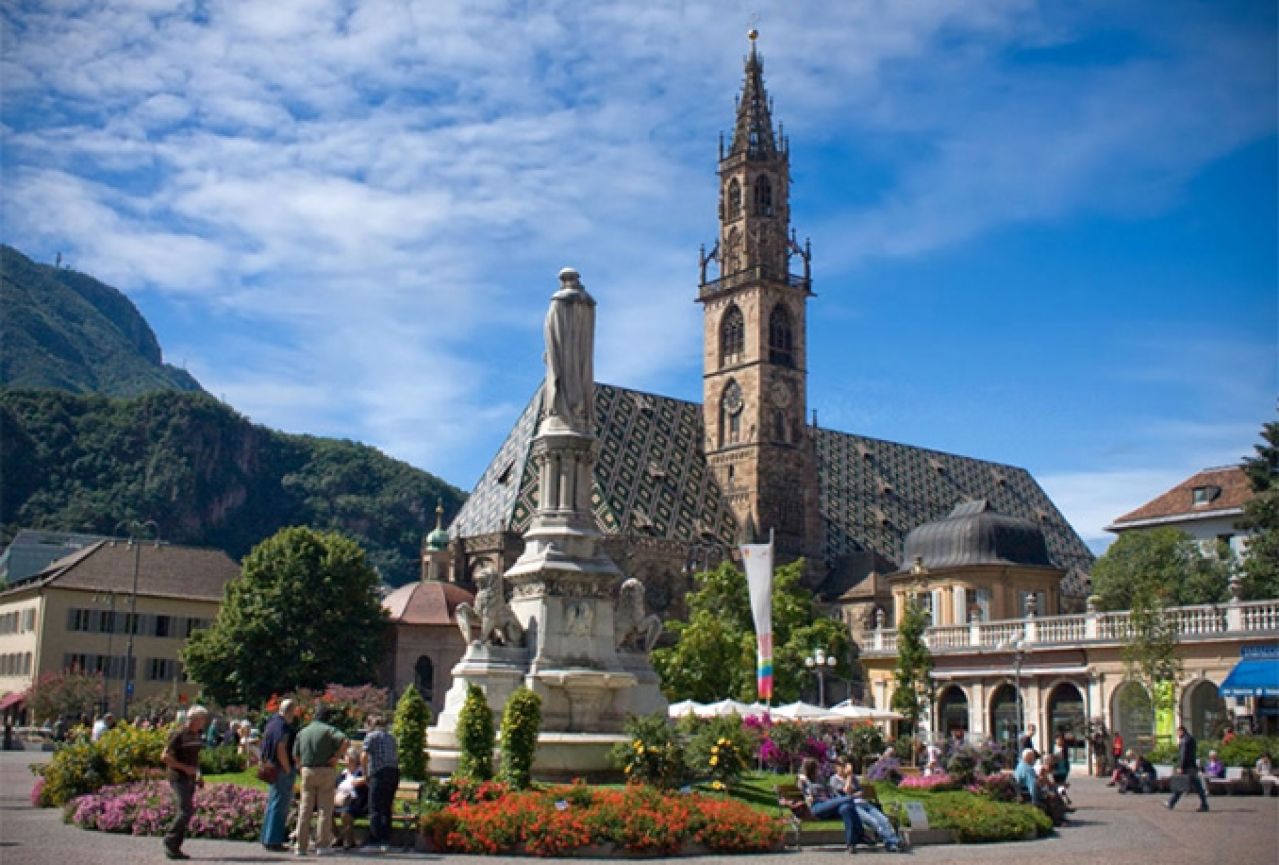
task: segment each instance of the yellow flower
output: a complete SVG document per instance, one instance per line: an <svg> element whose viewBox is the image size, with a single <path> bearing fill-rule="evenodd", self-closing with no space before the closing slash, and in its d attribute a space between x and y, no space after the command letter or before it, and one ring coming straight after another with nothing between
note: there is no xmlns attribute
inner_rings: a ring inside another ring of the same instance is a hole
<svg viewBox="0 0 1279 865"><path fill-rule="evenodd" d="M716 755L719 751L719 746L717 745L712 747L711 752Z"/></svg>
<svg viewBox="0 0 1279 865"><path fill-rule="evenodd" d="M638 750L642 745L641 740L637 739L632 741L633 747Z"/></svg>
<svg viewBox="0 0 1279 865"><path fill-rule="evenodd" d="M632 768L629 764L624 767L624 773L628 774L632 772Z"/></svg>
<svg viewBox="0 0 1279 865"><path fill-rule="evenodd" d="M718 756L712 756L709 762L712 767L718 764Z"/></svg>
<svg viewBox="0 0 1279 865"><path fill-rule="evenodd" d="M719 780L714 780L711 785L713 789L718 791L724 789L725 785Z"/></svg>

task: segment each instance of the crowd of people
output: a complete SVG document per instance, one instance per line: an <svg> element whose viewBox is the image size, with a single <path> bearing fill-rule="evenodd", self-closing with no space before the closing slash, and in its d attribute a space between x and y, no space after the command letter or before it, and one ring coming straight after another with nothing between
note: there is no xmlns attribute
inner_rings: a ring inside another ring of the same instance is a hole
<svg viewBox="0 0 1279 865"><path fill-rule="evenodd" d="M354 848L354 820L365 815L369 817L368 846L386 851L391 839L392 809L399 776L397 744L381 716L369 716L363 741L355 741L329 722L329 709L321 703L307 724L301 725L298 704L286 699L265 724L255 755L260 777L270 783L260 842L267 851L308 855L313 848L318 855L334 847ZM195 706L185 712L168 738L162 757L177 813L163 840L165 856L173 861L190 858L181 850L194 809L194 792L203 784L199 766L199 752L208 745L231 744L245 748L252 740L252 727L232 723L220 734L205 707ZM289 821L297 790L295 819Z"/></svg>

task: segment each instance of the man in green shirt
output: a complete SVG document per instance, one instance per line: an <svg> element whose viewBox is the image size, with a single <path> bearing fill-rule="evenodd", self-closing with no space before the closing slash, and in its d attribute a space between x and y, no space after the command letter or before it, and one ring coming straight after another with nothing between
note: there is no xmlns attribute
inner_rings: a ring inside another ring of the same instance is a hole
<svg viewBox="0 0 1279 865"><path fill-rule="evenodd" d="M321 704L316 710L313 720L298 733L294 747L294 763L301 767L301 793L296 834L298 855L308 855L312 813L318 806L320 823L317 852L327 852L331 844L336 784L336 765L344 755L349 743L346 735L326 722L329 714L328 707Z"/></svg>

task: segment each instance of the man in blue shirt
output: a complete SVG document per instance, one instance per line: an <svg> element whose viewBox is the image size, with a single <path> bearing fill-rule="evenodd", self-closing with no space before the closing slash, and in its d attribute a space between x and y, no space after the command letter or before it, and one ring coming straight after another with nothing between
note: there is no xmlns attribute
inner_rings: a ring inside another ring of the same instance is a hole
<svg viewBox="0 0 1279 865"><path fill-rule="evenodd" d="M1034 764L1035 760L1035 751L1031 748L1027 748L1022 751L1022 758L1015 771L1015 781L1020 790L1027 796L1033 804L1040 805L1040 796Z"/></svg>

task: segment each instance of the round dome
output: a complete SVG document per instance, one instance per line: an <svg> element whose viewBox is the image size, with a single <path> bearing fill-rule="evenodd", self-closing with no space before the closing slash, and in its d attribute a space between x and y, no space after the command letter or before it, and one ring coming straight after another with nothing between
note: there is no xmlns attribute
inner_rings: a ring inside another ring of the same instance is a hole
<svg viewBox="0 0 1279 865"><path fill-rule="evenodd" d="M474 597L472 593L454 584L437 581L421 581L399 587L381 601L392 622L405 624L446 625L456 621L455 609L462 602L473 603Z"/></svg>
<svg viewBox="0 0 1279 865"><path fill-rule="evenodd" d="M426 538L426 547L430 550L437 551L446 549L450 541L450 537L447 531L438 526L428 534Z"/></svg>
<svg viewBox="0 0 1279 865"><path fill-rule="evenodd" d="M907 534L904 544L902 571L908 571L919 560L925 568L932 570L977 565L1013 565L1037 567L1054 567L1048 553L1045 537L1041 527L1032 521L997 513L985 499L960 503L946 518L918 526Z"/></svg>

